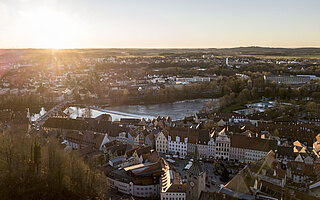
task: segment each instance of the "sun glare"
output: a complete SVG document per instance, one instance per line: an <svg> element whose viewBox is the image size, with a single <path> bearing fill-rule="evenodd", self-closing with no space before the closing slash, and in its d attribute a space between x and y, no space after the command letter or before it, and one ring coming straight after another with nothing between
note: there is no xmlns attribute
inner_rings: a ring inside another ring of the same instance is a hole
<svg viewBox="0 0 320 200"><path fill-rule="evenodd" d="M79 34L77 31L77 25L76 20L71 17L63 13L44 9L39 11L28 14L25 19L26 21L26 26L32 30L32 36L40 48L72 48L76 45L75 40Z"/></svg>

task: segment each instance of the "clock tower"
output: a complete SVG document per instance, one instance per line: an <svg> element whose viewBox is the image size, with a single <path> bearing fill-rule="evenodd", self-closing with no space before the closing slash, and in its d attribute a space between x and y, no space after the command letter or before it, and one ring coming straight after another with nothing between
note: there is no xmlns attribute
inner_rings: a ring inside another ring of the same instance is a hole
<svg viewBox="0 0 320 200"><path fill-rule="evenodd" d="M205 182L206 180L206 173L203 166L201 164L198 160L198 150L196 145L195 152L194 161L192 165L186 174L187 178L187 195L186 193L187 200L195 200L199 199L201 192L206 190Z"/></svg>

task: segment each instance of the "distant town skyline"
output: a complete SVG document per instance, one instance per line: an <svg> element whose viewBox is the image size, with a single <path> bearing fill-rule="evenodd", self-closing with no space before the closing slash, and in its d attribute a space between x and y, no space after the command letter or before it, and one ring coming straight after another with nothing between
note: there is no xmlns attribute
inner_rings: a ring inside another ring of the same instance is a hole
<svg viewBox="0 0 320 200"><path fill-rule="evenodd" d="M215 0L182 1L176 0L141 0L135 1L125 0L113 1L93 0L89 1L77 0L0 0L0 48L224 48L244 46L283 47L293 48L300 47L320 47L320 11L320 1L316 0L267 0L227 0L223 1Z"/></svg>

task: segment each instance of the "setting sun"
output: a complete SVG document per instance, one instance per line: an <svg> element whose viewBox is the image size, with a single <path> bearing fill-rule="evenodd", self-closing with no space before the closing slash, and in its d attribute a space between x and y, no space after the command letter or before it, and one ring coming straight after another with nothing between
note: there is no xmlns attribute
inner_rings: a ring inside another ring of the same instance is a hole
<svg viewBox="0 0 320 200"><path fill-rule="evenodd" d="M70 16L60 12L44 9L38 11L30 13L25 13L24 21L23 26L24 24L26 30L32 30L31 36L37 41L40 48L71 48L75 46L75 40L79 34L77 30L77 24L75 19Z"/></svg>

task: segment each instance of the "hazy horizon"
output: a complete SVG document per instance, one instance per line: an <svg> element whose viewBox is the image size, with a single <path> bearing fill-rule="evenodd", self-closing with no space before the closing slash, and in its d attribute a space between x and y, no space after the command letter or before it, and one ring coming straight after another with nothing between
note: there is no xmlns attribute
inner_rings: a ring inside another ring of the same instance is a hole
<svg viewBox="0 0 320 200"><path fill-rule="evenodd" d="M48 48L69 49L102 48L188 48L229 48L257 46L276 48L287 48L320 47L320 17L318 10L320 6L320 1L314 0L299 1L295 0L273 0L265 1L245 0L241 1L235 0L220 1L216 0L185 1L171 0L141 0L134 2L128 0L116 1L110 1L94 0L90 1L80 0L0 0L0 49Z"/></svg>
<svg viewBox="0 0 320 200"><path fill-rule="evenodd" d="M199 47L91 47L85 48L87 47L71 48L41 48L33 47L29 47L5 48L1 48L0 46L0 50L39 50L52 50L50 49L57 50L75 50L80 49L78 50L85 49L219 49L227 49L246 48L265 48L276 49L280 48L287 49L301 49L310 48L319 49L320 47L303 46L301 47L284 47L278 46L280 47L262 46L236 46L232 47L203 47L205 48Z"/></svg>

